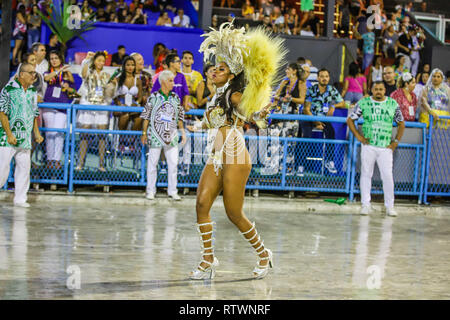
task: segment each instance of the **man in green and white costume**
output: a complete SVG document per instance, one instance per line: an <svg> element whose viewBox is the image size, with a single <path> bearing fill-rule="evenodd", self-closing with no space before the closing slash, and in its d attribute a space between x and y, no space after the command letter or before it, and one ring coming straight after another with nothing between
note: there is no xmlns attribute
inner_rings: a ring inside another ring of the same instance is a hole
<svg viewBox="0 0 450 320"><path fill-rule="evenodd" d="M361 176L360 180L361 200L362 206L361 211L361 215L368 215L371 210L370 202L371 198L371 181L375 162L377 162L383 185L384 201L387 215L392 216L398 215L394 209L393 155L393 152L397 146L403 134L405 126L403 116L397 103L394 99L385 96L386 89L383 82L379 81L372 84L372 96L361 99L357 104L354 111L350 115L347 120L349 128L355 136L361 143ZM363 116L362 135L355 127L354 121ZM398 130L395 139L392 141L393 120L398 124Z"/></svg>
<svg viewBox="0 0 450 320"><path fill-rule="evenodd" d="M29 207L27 200L27 193L29 188L30 182L31 150L31 141L32 131L34 131L36 143L40 143L44 140L40 134L37 121L39 114L37 103L37 90L31 85L34 83L36 75L35 67L27 63L23 63L18 72L18 78L8 83L2 90L0 94L0 187L4 186L8 178L10 170L10 163L13 157L15 158L15 192L14 203L16 206Z"/></svg>

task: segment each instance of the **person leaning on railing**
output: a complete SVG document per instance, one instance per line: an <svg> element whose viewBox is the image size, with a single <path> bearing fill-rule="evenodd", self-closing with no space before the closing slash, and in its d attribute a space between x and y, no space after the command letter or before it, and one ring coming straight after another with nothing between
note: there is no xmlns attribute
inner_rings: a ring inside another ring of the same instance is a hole
<svg viewBox="0 0 450 320"><path fill-rule="evenodd" d="M436 120L441 115L450 115L450 88L446 85L445 81L445 77L442 71L436 68L432 72L424 89L423 88L421 99L422 103L422 107L425 112L420 113L419 121L425 123L429 124L429 118L428 114L431 114Z"/></svg>
<svg viewBox="0 0 450 320"><path fill-rule="evenodd" d="M393 92L390 97L394 99L398 103L403 116L405 121L415 121L415 117L417 108L417 98L414 92L415 87L416 83L415 79L411 73L405 73L398 79L398 89Z"/></svg>
<svg viewBox="0 0 450 320"><path fill-rule="evenodd" d="M64 66L64 60L62 54L56 51L51 51L49 57L50 65L48 71L44 73L44 81L48 84L44 96L44 102L57 103L71 103L76 92L74 88L74 79L72 73L68 70L68 66ZM59 132L49 131L45 133L46 140L47 169L61 169L61 161L64 144L64 132ZM46 108L42 110L42 115L44 122L46 128L61 129L66 128L67 116L67 110L63 109L56 109Z"/></svg>
<svg viewBox="0 0 450 320"><path fill-rule="evenodd" d="M81 95L80 105L106 105L111 102L110 96L107 89L110 76L107 72L103 71L107 55L103 50L96 52L88 52L86 59L82 63L82 70L81 74L83 81L79 91ZM103 130L107 129L109 121L109 111L79 110L77 116L77 121L84 130L90 128ZM76 170L78 171L84 168L85 159L88 147L87 135L82 135L79 148L80 152L79 157L79 161ZM105 173L104 158L106 150L106 141L104 135L99 135L99 142L98 146L99 156L99 170Z"/></svg>
<svg viewBox="0 0 450 320"><path fill-rule="evenodd" d="M307 91L303 113L306 115L315 116L333 116L335 108L345 108L346 106L345 102L337 89L329 84L330 78L330 72L326 69L321 69L318 73L318 83L309 88ZM315 121L311 122L302 122L303 138L311 138L313 129L324 131L323 132L326 139L335 139L335 133L331 122L326 122ZM333 174L337 173L334 163L334 143L328 143L326 147L326 161L325 166L329 172ZM304 169L305 161L305 153L301 157L301 167L299 171Z"/></svg>

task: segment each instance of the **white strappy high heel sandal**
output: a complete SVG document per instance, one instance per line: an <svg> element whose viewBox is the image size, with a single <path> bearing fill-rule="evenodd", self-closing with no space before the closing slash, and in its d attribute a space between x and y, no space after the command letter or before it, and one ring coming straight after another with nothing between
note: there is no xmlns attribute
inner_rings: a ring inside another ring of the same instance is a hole
<svg viewBox="0 0 450 320"><path fill-rule="evenodd" d="M255 223L253 223L252 228L245 232L241 232L241 234L250 244L253 247L259 243L261 244L256 248L254 248L258 258L257 266L253 269L253 277L256 279L261 279L267 276L270 268L273 268L273 255L271 250L264 247L264 243L261 240L255 228ZM250 238L246 238L245 235L249 233L255 229L255 234ZM267 264L263 266L260 265L260 262L264 260L268 260ZM267 257L259 257L263 252L267 252ZM251 242L256 238L257 238L255 242Z"/></svg>
<svg viewBox="0 0 450 320"><path fill-rule="evenodd" d="M204 256L210 255L214 256L213 235L214 222L209 222L211 223L197 224L197 229L200 235L200 241L201 239L203 249L202 254L202 259L199 264L197 268L190 273L189 278L192 280L203 280L210 279L210 280L214 279L216 269L219 265L219 261L215 256L212 263L204 259ZM211 231L201 233L200 227L206 226L211 225ZM210 247L205 247L205 242L210 242ZM206 268L202 267L202 263L209 265ZM205 241L202 236L209 235ZM206 250L211 250L211 252L206 252Z"/></svg>

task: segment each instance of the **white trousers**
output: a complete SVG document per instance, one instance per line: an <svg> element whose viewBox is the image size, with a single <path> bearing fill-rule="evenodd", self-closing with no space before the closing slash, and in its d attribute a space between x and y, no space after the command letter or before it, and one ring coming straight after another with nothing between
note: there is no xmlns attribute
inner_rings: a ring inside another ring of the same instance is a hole
<svg viewBox="0 0 450 320"><path fill-rule="evenodd" d="M393 169L393 153L391 149L378 147L367 145L361 145L361 177L360 181L361 201L363 206L370 205L371 197L371 192L372 178L375 162L378 164L383 186L384 202L386 208L394 208L394 192Z"/></svg>
<svg viewBox="0 0 450 320"><path fill-rule="evenodd" d="M63 150L64 144L64 132L50 132L45 132L46 142L46 146L47 160L54 161L60 161L62 157ZM51 128L62 129L66 128L67 114L54 109L46 109L43 113L43 117L46 128Z"/></svg>
<svg viewBox="0 0 450 320"><path fill-rule="evenodd" d="M161 151L163 148L168 167L168 195L172 195L177 194L177 174L178 154L179 150L178 147L166 146L162 148L151 148L149 149L147 165L147 185L146 190L147 194L151 193L156 194L157 168L158 162L160 158Z"/></svg>
<svg viewBox="0 0 450 320"><path fill-rule="evenodd" d="M10 164L13 156L15 160L15 171L14 175L15 187L15 192L14 203L25 203L27 200L27 193L29 189L30 183L31 155L31 149L26 149L10 147L0 147L0 189L4 186L7 181L9 175L10 169Z"/></svg>

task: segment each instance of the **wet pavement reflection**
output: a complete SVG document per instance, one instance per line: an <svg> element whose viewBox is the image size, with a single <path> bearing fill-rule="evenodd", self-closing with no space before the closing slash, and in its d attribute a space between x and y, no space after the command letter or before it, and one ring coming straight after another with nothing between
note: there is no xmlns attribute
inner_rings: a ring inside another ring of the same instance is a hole
<svg viewBox="0 0 450 320"><path fill-rule="evenodd" d="M242 239L237 230L227 219L223 210L216 209L211 212L216 225L216 254L220 262L215 281L189 281L187 276L200 260L200 242L195 227L195 208L181 204L167 205L131 206L108 205L102 199L98 206L67 203L36 203L30 208L17 208L0 203L0 299L420 299L450 299L450 219L420 216L386 217L376 213L367 218L354 215L317 214L297 212L280 212L276 210L256 210L245 212L250 220L255 222L266 246L274 252L274 268L264 280L251 280L251 272L257 260L252 248Z"/></svg>

